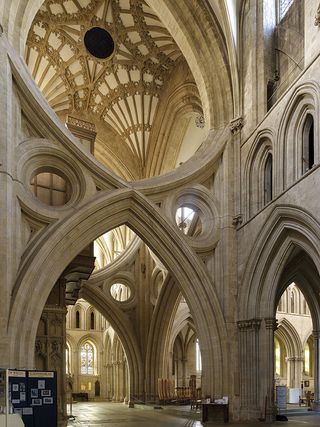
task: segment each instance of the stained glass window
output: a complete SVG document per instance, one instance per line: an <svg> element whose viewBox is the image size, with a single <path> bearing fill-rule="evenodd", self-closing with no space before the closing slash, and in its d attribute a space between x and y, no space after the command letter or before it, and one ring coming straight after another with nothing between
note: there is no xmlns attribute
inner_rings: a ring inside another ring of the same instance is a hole
<svg viewBox="0 0 320 427"><path fill-rule="evenodd" d="M81 374L93 375L94 373L94 349L93 345L88 342L86 342L81 348Z"/></svg>

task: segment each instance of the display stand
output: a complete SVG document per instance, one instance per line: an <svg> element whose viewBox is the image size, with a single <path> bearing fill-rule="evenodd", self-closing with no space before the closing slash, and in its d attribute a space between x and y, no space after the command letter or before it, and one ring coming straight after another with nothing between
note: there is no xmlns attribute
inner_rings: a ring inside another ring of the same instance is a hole
<svg viewBox="0 0 320 427"><path fill-rule="evenodd" d="M56 372L52 371L31 371L7 370L7 394L9 413L9 417L11 411L16 415L21 417L26 427L57 427L57 385Z"/></svg>

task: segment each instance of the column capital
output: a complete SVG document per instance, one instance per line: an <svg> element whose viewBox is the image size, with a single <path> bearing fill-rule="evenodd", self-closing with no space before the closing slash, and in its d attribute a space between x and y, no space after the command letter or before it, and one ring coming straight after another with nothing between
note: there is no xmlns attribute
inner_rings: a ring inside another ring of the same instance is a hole
<svg viewBox="0 0 320 427"><path fill-rule="evenodd" d="M304 357L298 356L290 356L292 357L288 357L284 358L287 360L285 361L291 362L289 361L296 362L300 362L304 361Z"/></svg>
<svg viewBox="0 0 320 427"><path fill-rule="evenodd" d="M265 322L265 326L267 330L268 329L276 330L278 326L277 321L277 319L275 318L264 318Z"/></svg>
<svg viewBox="0 0 320 427"><path fill-rule="evenodd" d="M261 323L261 319L255 318L254 319L242 320L237 322L238 328L241 330L239 331L250 330L254 330L252 329L258 330L260 327Z"/></svg>
<svg viewBox="0 0 320 427"><path fill-rule="evenodd" d="M313 330L312 333L314 339L316 339L320 340L320 330Z"/></svg>

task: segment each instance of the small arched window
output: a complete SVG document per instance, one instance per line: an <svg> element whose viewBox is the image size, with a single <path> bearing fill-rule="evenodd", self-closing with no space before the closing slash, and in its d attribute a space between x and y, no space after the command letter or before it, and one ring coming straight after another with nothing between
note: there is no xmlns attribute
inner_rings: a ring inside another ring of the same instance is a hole
<svg viewBox="0 0 320 427"><path fill-rule="evenodd" d="M79 329L80 327L80 313L78 309L76 312L76 328Z"/></svg>
<svg viewBox="0 0 320 427"><path fill-rule="evenodd" d="M91 312L90 317L90 329L93 330L95 329L95 317L94 312Z"/></svg>
<svg viewBox="0 0 320 427"><path fill-rule="evenodd" d="M264 204L266 204L272 200L273 194L273 187L272 182L273 168L272 164L273 162L272 155L273 154L269 153L266 160L264 170Z"/></svg>
<svg viewBox="0 0 320 427"><path fill-rule="evenodd" d="M307 114L305 122L303 127L302 142L302 174L306 173L309 170L314 166L314 120L312 114Z"/></svg>

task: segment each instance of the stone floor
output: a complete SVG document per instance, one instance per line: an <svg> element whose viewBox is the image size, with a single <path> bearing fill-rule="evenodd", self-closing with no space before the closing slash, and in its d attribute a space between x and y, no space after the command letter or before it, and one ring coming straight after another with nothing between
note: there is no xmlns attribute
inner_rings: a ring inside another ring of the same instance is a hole
<svg viewBox="0 0 320 427"><path fill-rule="evenodd" d="M136 405L135 408L129 408L123 404L100 402L78 402L72 406L72 412L74 419L69 419L68 426L80 427L105 427L109 426L120 427L200 427L204 425L200 422L201 416L200 412L191 411L189 406L167 406L162 409L156 409L152 406L148 406ZM319 427L320 423L320 414L308 414L307 412L293 415L288 415L288 422L275 422L274 425L278 427L284 425L287 427ZM263 427L263 423L258 421L247 423L229 423L241 427L243 426L248 427ZM205 427L213 426L222 427L226 425L221 422L206 422Z"/></svg>

